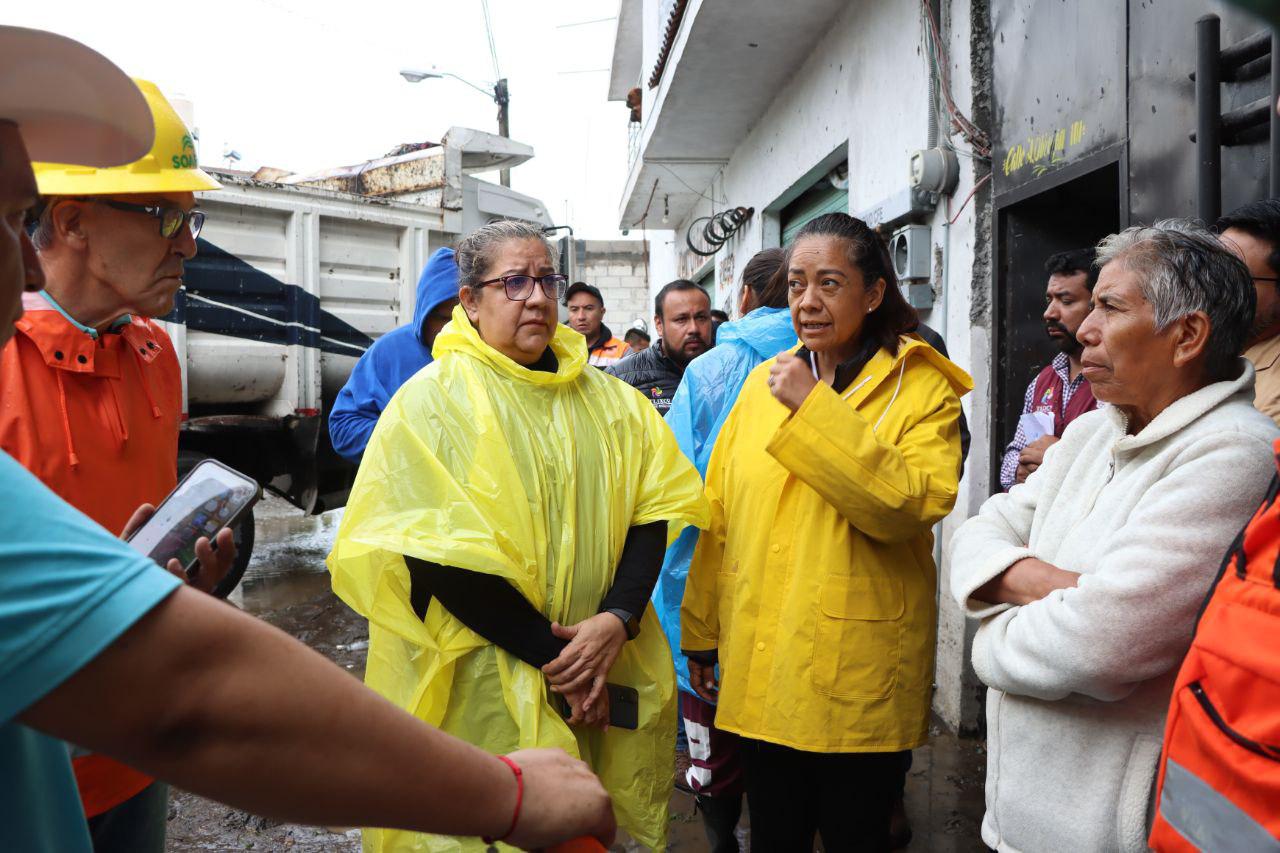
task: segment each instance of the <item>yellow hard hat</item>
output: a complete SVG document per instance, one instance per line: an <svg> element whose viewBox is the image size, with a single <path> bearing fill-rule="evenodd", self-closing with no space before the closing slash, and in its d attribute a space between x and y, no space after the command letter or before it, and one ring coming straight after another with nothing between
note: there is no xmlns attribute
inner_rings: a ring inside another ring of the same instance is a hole
<svg viewBox="0 0 1280 853"><path fill-rule="evenodd" d="M190 131L154 83L144 80L134 79L149 107L155 124L155 140L150 152L140 159L126 165L108 168L102 168L56 163L33 162L32 167L36 177L39 194L46 196L71 196L182 192L194 192L220 189L221 185L197 165L194 141Z"/></svg>

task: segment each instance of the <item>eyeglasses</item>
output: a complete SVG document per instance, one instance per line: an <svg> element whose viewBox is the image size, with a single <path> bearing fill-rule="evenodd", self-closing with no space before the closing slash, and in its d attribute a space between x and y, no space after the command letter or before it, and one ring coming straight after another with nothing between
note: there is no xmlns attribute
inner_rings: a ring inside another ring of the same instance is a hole
<svg viewBox="0 0 1280 853"><path fill-rule="evenodd" d="M1253 281L1261 281L1275 283L1280 281L1280 278L1276 277L1252 276Z"/></svg>
<svg viewBox="0 0 1280 853"><path fill-rule="evenodd" d="M538 277L519 274L505 276L485 281L479 282L477 286L482 287L501 282L508 298L513 301L525 301L533 294L535 284L540 285L547 299L557 301L562 299L567 289L568 279L564 274L550 274Z"/></svg>
<svg viewBox="0 0 1280 853"><path fill-rule="evenodd" d="M169 239L177 237L184 225L188 227L193 240L200 235L205 219L205 213L198 210L185 210L179 207L135 204L108 199L85 197L77 200L99 203L118 210L145 214L159 219L160 236Z"/></svg>

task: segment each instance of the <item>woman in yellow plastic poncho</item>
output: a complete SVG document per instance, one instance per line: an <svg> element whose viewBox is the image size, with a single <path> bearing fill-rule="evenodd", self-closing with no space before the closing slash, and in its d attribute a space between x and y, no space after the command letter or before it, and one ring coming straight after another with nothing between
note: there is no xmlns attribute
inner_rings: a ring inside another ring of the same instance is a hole
<svg viewBox="0 0 1280 853"><path fill-rule="evenodd" d="M901 794L908 752L926 741L934 655L937 586L930 527L949 512L956 498L960 463L959 396L971 387L969 376L912 333L919 321L899 291L883 242L864 223L845 214L826 214L807 224L795 239L785 266L792 319L803 346L762 365L749 376L714 448L706 473L712 523L702 535L690 567L682 609L682 649L688 652L691 684L704 699L718 702L715 725L739 735L754 850L811 850L818 831L827 851L888 851L891 808ZM721 670L717 697L716 656Z"/></svg>
<svg viewBox="0 0 1280 853"><path fill-rule="evenodd" d="M611 794L619 825L650 848L664 845L674 760L675 700L671 656L648 601L668 538L686 524L703 525L707 517L700 479L651 405L631 387L588 366L583 337L556 322L556 299L566 288L539 229L501 221L481 228L457 246L461 303L434 343L435 361L402 387L383 412L365 453L329 563L335 592L371 623L366 684L420 718L496 754L534 746L559 746L588 762ZM365 851L480 849L480 841L366 829Z"/></svg>

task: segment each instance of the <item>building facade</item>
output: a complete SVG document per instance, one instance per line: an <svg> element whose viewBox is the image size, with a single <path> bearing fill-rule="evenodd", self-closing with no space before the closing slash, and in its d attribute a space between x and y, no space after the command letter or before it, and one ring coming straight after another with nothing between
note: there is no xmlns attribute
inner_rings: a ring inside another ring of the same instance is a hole
<svg viewBox="0 0 1280 853"><path fill-rule="evenodd" d="M975 390L963 400L973 438L955 511L938 527L939 590L950 588L945 553L951 535L998 486L997 461L1013 430L1027 381L1053 354L1042 324L1045 257L1054 252L1084 246L1132 222L1212 213L1197 175L1196 20L1207 13L1221 17L1222 127L1218 207L1225 209L1267 194L1270 163L1265 123L1277 96L1270 72L1270 34L1244 14L1211 0L1038 2L1027 0L814 0L782 5L755 0L621 0L608 96L631 108L629 172L619 211L620 229L648 229L650 290L677 276L697 281L731 314L742 268L756 251L785 244L806 220L826 211L841 209L880 227L888 237L908 299L945 339L952 359L974 376ZM980 726L982 691L968 664L974 625L941 593L934 708L951 727L970 731ZM737 210L736 222L711 216Z"/></svg>

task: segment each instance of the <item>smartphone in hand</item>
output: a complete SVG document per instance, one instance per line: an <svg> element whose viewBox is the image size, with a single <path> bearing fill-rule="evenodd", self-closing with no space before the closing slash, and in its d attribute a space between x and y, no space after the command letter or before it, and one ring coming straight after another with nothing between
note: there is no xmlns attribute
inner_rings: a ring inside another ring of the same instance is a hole
<svg viewBox="0 0 1280 853"><path fill-rule="evenodd" d="M607 682L606 687L610 705L609 714L609 725L630 730L638 729L638 708L639 702L638 691L634 688ZM568 719L572 713L572 709L563 695L556 693L548 693L553 706L564 719Z"/></svg>
<svg viewBox="0 0 1280 853"><path fill-rule="evenodd" d="M164 568L170 559L177 558L190 576L198 561L195 554L196 541L203 536L212 540L220 529L236 525L262 496L261 486L253 479L215 460L206 459L198 463L164 500L149 520L132 534L126 542Z"/></svg>

